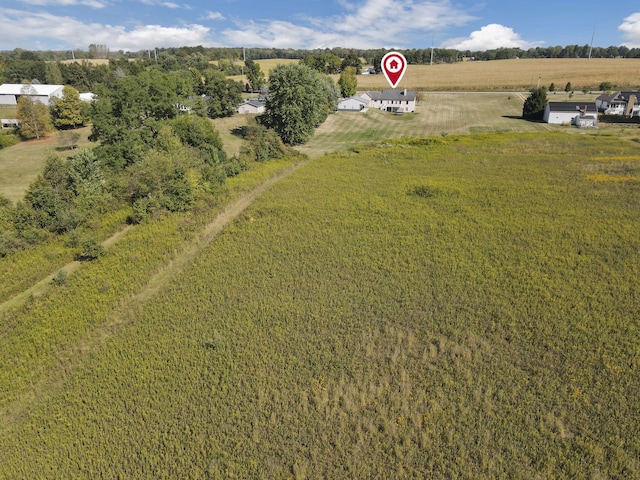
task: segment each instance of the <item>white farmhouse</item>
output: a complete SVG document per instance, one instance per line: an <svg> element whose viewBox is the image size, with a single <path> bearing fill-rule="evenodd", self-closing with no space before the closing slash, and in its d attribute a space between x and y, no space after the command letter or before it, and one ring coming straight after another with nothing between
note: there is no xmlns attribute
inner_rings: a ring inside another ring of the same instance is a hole
<svg viewBox="0 0 640 480"><path fill-rule="evenodd" d="M405 89L388 89L381 92L367 91L362 97L369 100L369 106L373 108L377 108L381 110L397 113L415 112L417 92Z"/></svg>
<svg viewBox="0 0 640 480"><path fill-rule="evenodd" d="M61 99L62 95L63 85L20 84L2 84L0 87L0 105L16 105L18 97L27 96L37 101L46 105L50 105L51 100L56 97Z"/></svg>

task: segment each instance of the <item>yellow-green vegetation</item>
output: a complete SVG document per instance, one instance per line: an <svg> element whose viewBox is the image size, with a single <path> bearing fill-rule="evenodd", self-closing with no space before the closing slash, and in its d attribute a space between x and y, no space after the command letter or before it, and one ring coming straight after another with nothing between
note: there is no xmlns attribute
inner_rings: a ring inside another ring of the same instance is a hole
<svg viewBox="0 0 640 480"><path fill-rule="evenodd" d="M171 214L162 222L142 225L52 293L3 318L0 341L0 478L640 478L640 395L639 356L640 193L637 182L593 182L586 177L625 164L626 176L638 175L637 143L611 136L532 132L409 139L317 158L267 191L156 295L142 303L134 294L161 262L180 257L180 247L202 218ZM233 182L255 182L244 174Z"/></svg>
<svg viewBox="0 0 640 480"><path fill-rule="evenodd" d="M583 89L596 90L602 82L608 81L617 88L640 88L640 80L637 73L640 67L640 59L585 59L581 58L551 59L521 59L490 61L474 61L449 64L419 65L409 65L399 87L427 91L445 90L450 91L511 91L515 90L526 91L536 87L540 76L541 86L548 86L554 82L556 90L563 90L569 81L576 92ZM358 90L378 90L389 87L383 75L358 75Z"/></svg>
<svg viewBox="0 0 640 480"><path fill-rule="evenodd" d="M24 291L66 264L73 260L77 249L70 246L70 237L74 235L73 233L56 238L51 235L48 241L25 250L17 250L8 255L0 258L0 279L0 312L3 311L2 304L13 296ZM105 239L121 229L130 213L129 209L121 209L101 216L100 221L94 221L90 226L90 231L96 238Z"/></svg>

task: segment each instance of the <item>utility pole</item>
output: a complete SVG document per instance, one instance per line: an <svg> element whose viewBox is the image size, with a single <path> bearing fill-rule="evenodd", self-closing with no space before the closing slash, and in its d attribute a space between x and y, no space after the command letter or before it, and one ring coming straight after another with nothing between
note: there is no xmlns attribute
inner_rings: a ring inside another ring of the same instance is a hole
<svg viewBox="0 0 640 480"><path fill-rule="evenodd" d="M432 31L432 37L431 48L430 61L430 65L431 67L433 63L434 45L433 47L434 41L434 31Z"/></svg>
<svg viewBox="0 0 640 480"><path fill-rule="evenodd" d="M590 46L589 51L588 58L590 61L592 54L593 43L595 32L595 24L593 29Z"/></svg>

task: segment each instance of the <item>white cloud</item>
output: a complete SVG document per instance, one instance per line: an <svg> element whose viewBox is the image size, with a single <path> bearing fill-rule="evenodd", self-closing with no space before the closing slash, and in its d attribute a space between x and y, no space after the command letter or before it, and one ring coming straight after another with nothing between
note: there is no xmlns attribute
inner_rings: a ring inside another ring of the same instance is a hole
<svg viewBox="0 0 640 480"><path fill-rule="evenodd" d="M189 9L191 8L185 5L184 7L180 5L173 2L164 1L156 0L138 0L140 1L140 3L151 6L160 6L172 9L176 9L183 8Z"/></svg>
<svg viewBox="0 0 640 480"><path fill-rule="evenodd" d="M298 17L294 20L235 20L235 26L226 24L225 29L215 32L207 26L186 22L182 25L174 17L170 24L145 25L129 24L125 18L116 25L83 21L79 18L16 10L0 9L0 23L4 32L0 39L0 49L10 49L19 44L23 48L46 45L51 49L85 48L91 44L107 44L111 50L134 50L166 46L202 45L207 46L246 46L288 48L348 47L357 48L400 48L415 45L415 38L422 38L425 46L429 44L433 33L464 25L475 19L465 11L459 9L449 0L342 0L343 13L325 17ZM104 5L112 0L25 0L34 4L63 5L81 4ZM141 4L180 8L178 4L170 0L138 0ZM209 10L200 20L221 21L226 20L222 13ZM183 9L191 8L184 4Z"/></svg>
<svg viewBox="0 0 640 480"><path fill-rule="evenodd" d="M73 48L85 48L91 44L105 44L112 50L135 51L158 47L194 45L213 46L210 29L201 25L185 25L174 27L167 27L159 25L138 25L129 29L120 25L108 25L96 23L84 23L70 17L65 17L44 13L31 13L13 10L0 11L0 22L3 26L3 36L10 40L14 46L22 41L40 41L46 37L48 45L57 42L59 46L41 47L58 49ZM3 44L0 38L0 49L13 48L13 46ZM68 43L71 38L74 44Z"/></svg>
<svg viewBox="0 0 640 480"><path fill-rule="evenodd" d="M104 8L108 5L105 2L97 0L21 0L22 2L30 5L41 6L75 6L79 5L88 6L94 8Z"/></svg>
<svg viewBox="0 0 640 480"><path fill-rule="evenodd" d="M107 25L101 35L103 38L100 43L107 44L113 50L129 50L133 51L155 47L164 47L194 45L213 46L209 28L201 25L193 24L195 25L185 25L178 27L166 27L158 25L142 25L130 30L126 30L121 26L112 27ZM99 43L95 41L91 43Z"/></svg>
<svg viewBox="0 0 640 480"><path fill-rule="evenodd" d="M223 32L224 43L232 45L247 45L282 48L289 47L296 48L337 47L370 48L391 47L401 47L409 44L411 39L418 35L423 35L427 44L433 30L442 30L448 27L463 25L474 19L469 15L453 7L450 1L382 0L367 0L360 4L342 3L346 10L344 15L328 17L303 19L309 26L284 21L238 22L237 29L229 29Z"/></svg>
<svg viewBox="0 0 640 480"><path fill-rule="evenodd" d="M209 11L203 18L203 19L208 20L223 20L226 18L219 12L215 12Z"/></svg>
<svg viewBox="0 0 640 480"><path fill-rule="evenodd" d="M623 22L618 28L623 34L626 40L624 43L624 45L630 48L636 48L640 47L640 12L638 13L634 13L629 16L625 18Z"/></svg>
<svg viewBox="0 0 640 480"><path fill-rule="evenodd" d="M518 48L527 49L541 44L541 42L529 42L522 39L512 28L497 24L490 24L480 28L479 30L472 32L468 38L462 38L452 39L443 43L442 47L460 50L481 51L500 48Z"/></svg>

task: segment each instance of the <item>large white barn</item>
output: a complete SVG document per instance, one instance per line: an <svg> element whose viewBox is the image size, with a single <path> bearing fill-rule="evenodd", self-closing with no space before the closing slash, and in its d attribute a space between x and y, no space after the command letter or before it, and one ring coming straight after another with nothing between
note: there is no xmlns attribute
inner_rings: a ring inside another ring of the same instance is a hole
<svg viewBox="0 0 640 480"><path fill-rule="evenodd" d="M2 84L0 87L0 105L17 105L17 99L21 96L28 96L34 100L49 106L52 99L56 97L61 99L62 95L63 85L20 84Z"/></svg>

